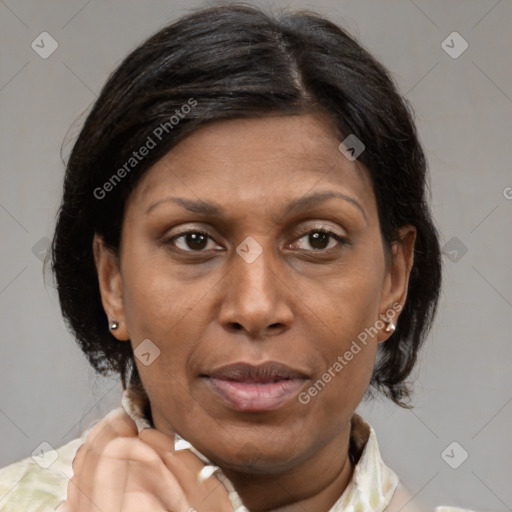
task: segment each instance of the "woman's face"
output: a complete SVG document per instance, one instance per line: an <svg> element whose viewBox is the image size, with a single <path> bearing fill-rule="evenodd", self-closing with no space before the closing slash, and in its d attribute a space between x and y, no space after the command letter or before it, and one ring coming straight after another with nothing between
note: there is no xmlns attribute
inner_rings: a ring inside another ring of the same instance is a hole
<svg viewBox="0 0 512 512"><path fill-rule="evenodd" d="M375 362L377 345L389 337L380 318L391 310L395 324L405 297L414 241L414 228L402 230L403 240L394 246L387 261L380 232L376 202L369 177L362 166L345 158L338 148L340 141L324 118L307 115L224 121L206 125L178 144L143 176L126 205L119 262L97 241L96 254L104 305L108 315L122 324L115 334L119 339L130 339L135 351L138 370L151 403L152 417L157 429L165 433L177 432L222 467L266 472L288 469L314 454L342 433L346 434L350 418L367 389Z"/></svg>

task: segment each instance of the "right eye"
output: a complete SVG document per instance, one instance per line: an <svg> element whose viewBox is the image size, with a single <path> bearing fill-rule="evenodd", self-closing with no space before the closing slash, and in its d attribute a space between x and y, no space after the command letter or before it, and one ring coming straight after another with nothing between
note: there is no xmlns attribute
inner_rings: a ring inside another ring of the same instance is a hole
<svg viewBox="0 0 512 512"><path fill-rule="evenodd" d="M219 247L208 233L196 230L189 231L174 235L167 240L165 244L170 244L185 252L209 252L205 250L208 246L209 241L211 241L213 246L209 250Z"/></svg>

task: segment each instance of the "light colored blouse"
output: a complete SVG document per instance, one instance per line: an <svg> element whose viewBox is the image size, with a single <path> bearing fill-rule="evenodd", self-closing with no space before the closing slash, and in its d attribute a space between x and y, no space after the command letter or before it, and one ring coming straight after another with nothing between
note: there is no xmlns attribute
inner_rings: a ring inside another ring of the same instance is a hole
<svg viewBox="0 0 512 512"><path fill-rule="evenodd" d="M73 460L80 445L84 443L91 427L79 437L55 450L50 450L43 454L25 458L0 470L0 512L44 512L55 511L60 504L66 500L68 481L73 475L72 466ZM400 484L398 476L386 466L381 458L375 433L372 427L355 413L352 418L351 441L357 460L351 481L338 500L328 512L420 512L404 487ZM151 421L146 415L148 400L144 392L137 388L129 387L123 394L121 406L136 424L139 432L143 429L152 427ZM232 484L220 470L215 475L226 487L235 512L247 512ZM177 449L189 449L207 464L212 464L207 458L179 436L176 436L175 445ZM473 512L466 509L447 507L437 507L434 512Z"/></svg>

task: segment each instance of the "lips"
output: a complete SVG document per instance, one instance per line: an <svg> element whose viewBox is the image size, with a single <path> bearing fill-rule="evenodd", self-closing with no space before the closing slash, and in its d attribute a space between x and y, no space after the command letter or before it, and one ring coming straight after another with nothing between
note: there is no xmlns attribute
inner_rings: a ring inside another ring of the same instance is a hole
<svg viewBox="0 0 512 512"><path fill-rule="evenodd" d="M208 376L214 378L239 382L247 382L270 383L278 380L293 379L300 379L307 378L307 375L286 365L276 362L271 361L258 365L253 365L245 363L237 363L224 366L209 373Z"/></svg>
<svg viewBox="0 0 512 512"><path fill-rule="evenodd" d="M253 412L259 412L275 410L281 407L297 394L308 377L304 372L290 367L281 363L271 361L258 365L253 365L245 363L238 363L227 365L203 375L211 390L222 399L227 406L238 411Z"/></svg>

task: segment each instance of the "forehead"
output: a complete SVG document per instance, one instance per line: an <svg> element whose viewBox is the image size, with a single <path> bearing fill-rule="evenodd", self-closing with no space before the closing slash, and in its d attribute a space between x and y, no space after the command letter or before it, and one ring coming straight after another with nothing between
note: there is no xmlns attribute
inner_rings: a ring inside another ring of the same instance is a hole
<svg viewBox="0 0 512 512"><path fill-rule="evenodd" d="M211 122L197 130L182 141L145 173L135 190L130 200L142 207L171 193L197 199L213 199L240 209L244 203L254 207L254 203L283 202L287 196L296 197L306 193L335 188L356 196L362 202L373 201L373 191L367 171L356 161L350 161L337 149L342 138L328 121L320 115L305 114L290 116L281 116Z"/></svg>

